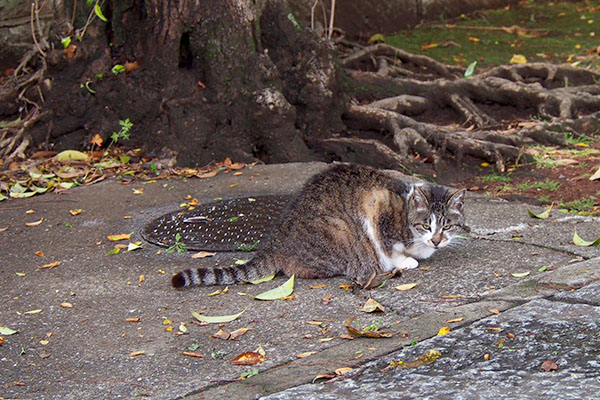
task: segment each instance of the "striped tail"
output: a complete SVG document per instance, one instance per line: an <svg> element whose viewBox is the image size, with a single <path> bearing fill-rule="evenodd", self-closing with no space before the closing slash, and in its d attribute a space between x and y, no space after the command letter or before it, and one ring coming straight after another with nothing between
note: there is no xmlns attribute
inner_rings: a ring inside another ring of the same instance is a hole
<svg viewBox="0 0 600 400"><path fill-rule="evenodd" d="M276 272L274 268L267 267L265 263L255 257L247 263L233 267L198 268L186 269L175 274L171 279L171 283L174 288L184 288L194 286L225 285L253 281Z"/></svg>

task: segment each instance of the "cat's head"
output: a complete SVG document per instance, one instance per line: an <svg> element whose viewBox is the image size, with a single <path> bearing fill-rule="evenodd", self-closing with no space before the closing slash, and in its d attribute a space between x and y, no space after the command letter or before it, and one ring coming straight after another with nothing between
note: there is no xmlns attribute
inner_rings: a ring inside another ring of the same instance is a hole
<svg viewBox="0 0 600 400"><path fill-rule="evenodd" d="M413 186L407 197L408 203L408 223L413 236L413 246L416 250L422 247L424 258L428 257L436 249L446 247L464 224L464 213L463 215L465 189L453 191L442 186L427 184L418 184Z"/></svg>

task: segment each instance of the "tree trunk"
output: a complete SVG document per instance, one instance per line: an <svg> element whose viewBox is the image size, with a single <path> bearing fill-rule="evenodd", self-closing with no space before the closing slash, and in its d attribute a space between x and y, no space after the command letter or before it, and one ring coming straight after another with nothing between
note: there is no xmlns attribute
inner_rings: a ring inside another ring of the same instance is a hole
<svg viewBox="0 0 600 400"><path fill-rule="evenodd" d="M178 164L199 165L227 157L242 161L286 162L308 160L311 156L309 145L340 125L344 107L340 100L336 68L332 57L333 49L298 26L282 1L214 0L210 1L174 0L121 1L111 0L104 3L103 11L108 23L95 18L86 31L82 42L72 41L77 47L72 59L62 48L48 51L47 90L43 93L46 113L31 131L34 144L49 143L60 149L86 146L97 132L105 138L118 129L119 120L130 119L134 124L129 144L154 149L167 148L176 152ZM79 0L74 28L82 28L91 10ZM117 64L126 65L130 72L114 75L110 69ZM67 1L62 18L69 20L74 6ZM68 29L53 32L55 40L68 35Z"/></svg>

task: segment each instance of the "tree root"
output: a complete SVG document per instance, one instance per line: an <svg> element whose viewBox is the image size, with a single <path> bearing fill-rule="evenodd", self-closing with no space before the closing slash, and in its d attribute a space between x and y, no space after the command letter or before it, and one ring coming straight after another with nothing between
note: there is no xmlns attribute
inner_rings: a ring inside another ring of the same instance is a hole
<svg viewBox="0 0 600 400"><path fill-rule="evenodd" d="M594 83L600 80L600 73L567 65L555 65L540 63L501 66L468 78L462 77L458 68L446 66L425 56L413 55L384 44L361 48L343 58L341 63L347 74L370 98L361 99L358 91L355 103L371 102L365 105L352 104L347 110L344 117L349 128L361 131L384 132L392 136L396 153L406 166L411 155L436 162L446 150L453 154L458 162L468 155L493 163L498 171L505 171L507 160L526 160L530 156L523 152L524 146L538 144L566 145L564 135L569 132L577 134L585 127L581 119L590 119L589 126L596 126L600 112L600 87ZM427 120L443 112L447 115L452 109L456 120L443 127ZM381 159L394 160L387 145L385 150L370 151ZM422 71L398 73L408 63L418 66ZM356 146L360 139L335 139L336 143L351 141ZM436 79L424 80L423 74L437 74ZM337 155L343 156L343 152L338 150ZM457 125L466 126L462 130Z"/></svg>

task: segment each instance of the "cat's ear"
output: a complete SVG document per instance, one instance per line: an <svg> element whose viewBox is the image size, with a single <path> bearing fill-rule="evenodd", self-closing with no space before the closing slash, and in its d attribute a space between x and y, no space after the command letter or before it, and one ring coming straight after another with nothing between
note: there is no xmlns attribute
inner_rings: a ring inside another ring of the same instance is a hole
<svg viewBox="0 0 600 400"><path fill-rule="evenodd" d="M429 202L426 195L423 191L421 185L413 185L411 191L409 195L409 200L411 207L418 211L423 210L427 210L429 207Z"/></svg>
<svg viewBox="0 0 600 400"><path fill-rule="evenodd" d="M466 192L466 189L461 189L454 192L449 199L447 203L448 204L448 208L456 211L462 214L463 212L464 200Z"/></svg>

